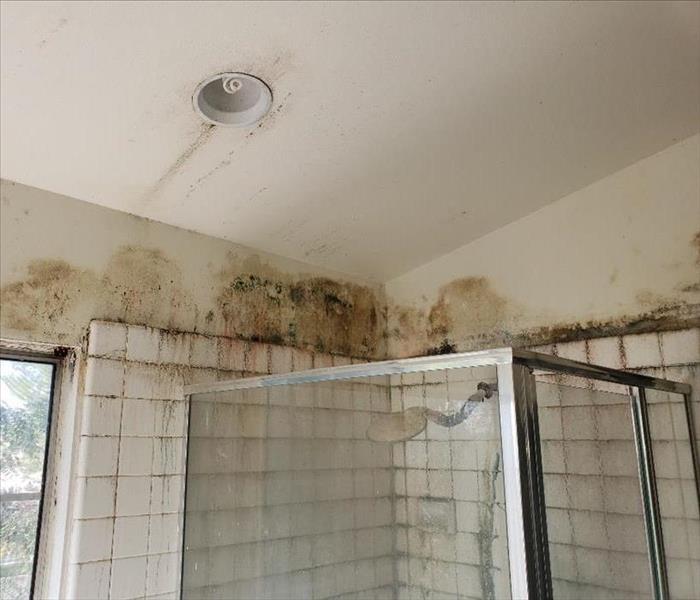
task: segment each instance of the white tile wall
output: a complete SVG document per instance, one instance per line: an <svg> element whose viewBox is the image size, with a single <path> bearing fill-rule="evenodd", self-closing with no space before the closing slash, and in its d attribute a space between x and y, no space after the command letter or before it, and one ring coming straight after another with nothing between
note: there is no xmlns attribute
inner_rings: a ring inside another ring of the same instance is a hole
<svg viewBox="0 0 700 600"><path fill-rule="evenodd" d="M186 408L182 395L182 384L272 372L283 372L348 361L328 355L319 356L300 350L187 333L177 333L141 326L95 321L90 326L77 470L73 532L66 590L69 596L79 598L174 598L179 586L181 533L180 526L183 497ZM256 422L266 428L265 414L260 418L249 410L236 416L254 430ZM222 419L222 429L227 430L236 419ZM301 431L304 423L295 420Z"/></svg>
<svg viewBox="0 0 700 600"><path fill-rule="evenodd" d="M379 406L377 398L339 394L295 397L291 412L277 398L252 394L243 412L222 404L212 416L224 434L232 434L230 423L244 423L254 437L270 435L263 455L253 439L229 450L241 453L235 482L218 474L207 482L228 513L202 524L202 536L221 531L221 544L256 543L263 523L266 533L260 564L277 565L275 575L226 582L231 562L221 561L219 582L210 584L207 593L243 597L288 597L292 590L327 589L343 598L392 597L395 584L398 597L464 598L484 596L483 581L492 581L496 595L508 587L500 481L496 480L495 514L484 511L484 494L491 492L487 476L497 449L497 420L486 409L474 414L468 427L447 431L431 424L423 435L377 458L369 444L358 441L368 424L369 410L394 410L420 404L441 409L456 407L476 381L494 376L474 370L445 382L443 373L395 377L389 405ZM269 345L113 323L91 323L86 370L68 594L76 598L174 598L179 586L180 515L184 483L185 406L180 393L183 382L199 382L256 373L281 372L348 363L347 359ZM636 467L626 406L614 394L579 388L539 395L549 521L555 589L562 595L601 597L621 592L642 595L647 577ZM682 411L667 398L654 398L651 413L665 531L674 532L668 548L674 595L690 599L700 588L700 523L691 482L687 479L687 433L683 431ZM550 348L560 356L691 382L694 386L696 430L700 431L700 329L563 343ZM309 478L300 471L309 459L314 466L338 469L350 461L363 466L347 478L339 474ZM336 412L354 408L352 416L314 417L313 406ZM448 499L450 518L431 506L429 498ZM264 483L254 471L261 466L282 469ZM308 437L337 439L331 444L302 449ZM495 533L490 550L478 541L485 526ZM291 454L275 444L293 438L299 441ZM326 510L309 509L309 498L324 498ZM482 577L484 560L490 561L491 579ZM269 412L255 402L279 406ZM274 504L294 497L296 505ZM272 504L260 513L261 498ZM437 518L437 531L424 524Z"/></svg>

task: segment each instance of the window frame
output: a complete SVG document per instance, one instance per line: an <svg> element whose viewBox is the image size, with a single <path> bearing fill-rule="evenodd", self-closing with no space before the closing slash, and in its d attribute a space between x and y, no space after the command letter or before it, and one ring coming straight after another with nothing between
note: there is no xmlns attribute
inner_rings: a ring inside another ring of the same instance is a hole
<svg viewBox="0 0 700 600"><path fill-rule="evenodd" d="M46 565L44 558L48 549L46 532L48 525L48 512L44 509L52 503L56 496L55 487L52 482L55 469L54 453L56 445L59 401L64 360L68 353L63 347L51 347L46 349L34 350L16 349L8 346L3 343L0 347L0 359L9 361L48 364L52 365L52 373L47 420L45 432L45 441L42 475L32 569L30 584L30 599L35 598L40 587L41 580Z"/></svg>

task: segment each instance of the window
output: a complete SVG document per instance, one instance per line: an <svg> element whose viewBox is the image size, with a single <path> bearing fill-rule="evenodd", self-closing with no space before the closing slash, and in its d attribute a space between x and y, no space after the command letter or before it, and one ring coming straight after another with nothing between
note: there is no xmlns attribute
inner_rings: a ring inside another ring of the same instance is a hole
<svg viewBox="0 0 700 600"><path fill-rule="evenodd" d="M47 452L57 365L55 360L33 357L11 356L3 354L0 358L0 598L7 600L28 599L32 597L37 561L47 459Z"/></svg>

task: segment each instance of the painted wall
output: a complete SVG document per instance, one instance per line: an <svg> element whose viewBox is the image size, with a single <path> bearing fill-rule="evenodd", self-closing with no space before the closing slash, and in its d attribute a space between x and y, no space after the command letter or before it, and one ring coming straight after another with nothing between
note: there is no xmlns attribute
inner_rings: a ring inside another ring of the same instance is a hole
<svg viewBox="0 0 700 600"><path fill-rule="evenodd" d="M386 289L389 300L389 355L406 356L454 348L462 350L505 344L525 345L614 334L676 328L700 322L700 136L691 137L565 198L387 283Z"/></svg>
<svg viewBox="0 0 700 600"><path fill-rule="evenodd" d="M2 181L0 277L0 337L5 338L77 345L92 318L98 318L171 329L285 344L346 355L372 357L384 355L385 305L381 287L279 257L258 254L237 245L7 181Z"/></svg>

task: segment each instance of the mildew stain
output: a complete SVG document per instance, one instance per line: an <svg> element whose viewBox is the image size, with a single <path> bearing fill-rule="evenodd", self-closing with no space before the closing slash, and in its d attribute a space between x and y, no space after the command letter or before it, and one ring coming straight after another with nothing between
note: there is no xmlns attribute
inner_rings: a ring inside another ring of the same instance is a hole
<svg viewBox="0 0 700 600"><path fill-rule="evenodd" d="M212 276L211 299L202 311L185 281L179 265L159 249L130 245L120 247L108 261L102 272L78 268L62 260L42 259L30 261L26 279L0 287L0 322L5 329L41 332L59 339L85 327L90 319L105 319L151 326L173 331L198 331L248 340L284 344L351 356L384 357L386 306L380 292L368 286L321 277L299 277L280 272L253 256L241 261L233 255L228 266Z"/></svg>
<svg viewBox="0 0 700 600"><path fill-rule="evenodd" d="M159 250L134 246L124 246L115 251L101 275L92 270L74 267L64 260L46 259L33 260L28 265L26 279L5 285L0 290L1 313L0 317L3 327L28 331L76 330L85 326L88 318L102 318L167 327L171 326L176 319L193 313L193 301L184 289L180 269ZM84 317L86 307L93 313Z"/></svg>
<svg viewBox="0 0 700 600"><path fill-rule="evenodd" d="M116 314L123 320L134 323L159 323L172 327L179 319L178 315L193 315L196 307L190 293L186 291L181 270L177 264L160 250L135 246L124 246L117 251L108 262L102 281L105 287L111 291L106 299L108 313Z"/></svg>
<svg viewBox="0 0 700 600"><path fill-rule="evenodd" d="M173 179L190 158L196 153L198 149L205 145L214 133L215 125L207 123L201 126L200 132L196 138L179 156L144 196L141 201L142 204L147 204L153 201L157 196L160 191L169 181Z"/></svg>
<svg viewBox="0 0 700 600"><path fill-rule="evenodd" d="M648 290L640 290L635 297L638 311L606 320L587 319L576 322L554 321L550 324L534 327L519 327L519 319L527 314L524 308L497 293L485 277L470 277L456 280L442 287L436 301L426 309L391 305L388 332L391 355L405 357L466 351L501 346L523 347L628 334L678 329L700 325L700 304L662 295ZM695 291L700 287L693 284L684 288L684 291Z"/></svg>
<svg viewBox="0 0 700 600"><path fill-rule="evenodd" d="M63 260L46 259L29 262L27 277L22 281L5 285L0 290L0 302L2 309L0 315L2 323L19 330L34 331L55 325L77 300L80 294L95 294L99 281L92 271L76 268Z"/></svg>
<svg viewBox="0 0 700 600"><path fill-rule="evenodd" d="M58 33L69 23L68 19L64 17L59 19L56 25L49 31L45 35L42 39L37 45L38 48L44 48L48 43L50 39Z"/></svg>
<svg viewBox="0 0 700 600"><path fill-rule="evenodd" d="M189 199L201 186L205 182L222 169L231 165L234 155L243 149L247 141L254 136L261 130L269 129L274 123L277 117L283 110L292 93L288 92L282 101L278 102L262 120L258 123L256 127L247 133L238 144L228 151L222 160L190 184L185 195L185 200Z"/></svg>
<svg viewBox="0 0 700 600"><path fill-rule="evenodd" d="M225 335L256 341L288 344L312 348L318 351L360 356L379 356L383 347L385 313L382 301L371 288L353 283L337 281L324 277L290 278L267 267L261 272L241 272L237 265L218 274L222 284L217 297L218 312L223 317Z"/></svg>
<svg viewBox="0 0 700 600"><path fill-rule="evenodd" d="M496 489L498 477L500 470L500 454L496 452L491 468L483 470L481 474L486 484L486 496L479 505L479 531L477 538L480 559L479 563L480 581L483 600L495 600L493 545L496 536L494 525L494 514L496 506Z"/></svg>
<svg viewBox="0 0 700 600"><path fill-rule="evenodd" d="M446 336L456 328L461 330L465 329L472 331L476 334L499 327L502 323L506 315L509 303L493 289L487 278L483 277L465 277L454 281L440 288L438 299L428 313L428 320L430 327L430 334L432 338Z"/></svg>

